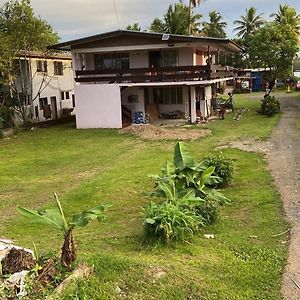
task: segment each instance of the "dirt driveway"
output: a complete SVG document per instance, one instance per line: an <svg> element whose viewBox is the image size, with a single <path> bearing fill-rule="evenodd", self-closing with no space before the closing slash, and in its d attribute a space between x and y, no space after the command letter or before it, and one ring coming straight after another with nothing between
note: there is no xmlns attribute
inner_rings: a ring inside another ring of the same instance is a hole
<svg viewBox="0 0 300 300"><path fill-rule="evenodd" d="M283 278L283 285L282 289L283 299L288 300L300 300L300 130L297 126L296 122L300 112L300 94L298 99L290 95L281 94L277 96L280 101L283 113L282 117L277 127L275 128L269 141L270 145L270 150L266 153L269 163L269 167L273 176L276 185L281 195L286 215L292 226L288 263Z"/></svg>

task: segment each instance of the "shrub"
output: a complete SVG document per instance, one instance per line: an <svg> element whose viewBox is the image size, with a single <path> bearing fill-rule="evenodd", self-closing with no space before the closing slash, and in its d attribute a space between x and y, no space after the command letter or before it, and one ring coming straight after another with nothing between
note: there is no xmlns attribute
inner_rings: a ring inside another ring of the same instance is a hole
<svg viewBox="0 0 300 300"><path fill-rule="evenodd" d="M197 216L192 212L179 206L169 202L164 202L158 205L152 202L151 202L145 211L144 229L147 236L156 237L168 242L170 240L183 240L187 239L193 235L199 228L200 224L205 225L202 221L201 217Z"/></svg>
<svg viewBox="0 0 300 300"><path fill-rule="evenodd" d="M203 160L205 162L207 167L213 166L215 169L213 174L216 176L220 177L222 180L222 182L215 184L218 186L225 186L229 184L232 181L233 177L233 164L232 160L226 157L221 153L216 153L218 154L211 154Z"/></svg>
<svg viewBox="0 0 300 300"><path fill-rule="evenodd" d="M280 103L276 97L272 96L268 96L261 100L261 110L262 114L269 116L271 116L277 113L279 113L280 109Z"/></svg>
<svg viewBox="0 0 300 300"><path fill-rule="evenodd" d="M213 175L216 167L208 165L206 161L195 163L194 159L188 152L187 148L182 143L178 142L175 147L174 156L174 164L167 162L163 165L162 172L162 176L152 176L155 181L155 191L146 194L146 195L163 199L163 202L159 205L151 202L145 213L144 229L147 235L164 239L165 241L174 240L181 240L196 232L199 228L215 222L219 213L219 207L225 203L229 202L229 199L212 187L223 181L220 177Z"/></svg>

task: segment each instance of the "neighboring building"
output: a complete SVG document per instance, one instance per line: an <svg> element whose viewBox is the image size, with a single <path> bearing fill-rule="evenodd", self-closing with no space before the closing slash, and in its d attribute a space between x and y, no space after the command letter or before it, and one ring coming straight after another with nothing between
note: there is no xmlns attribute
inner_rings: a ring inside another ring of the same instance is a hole
<svg viewBox="0 0 300 300"><path fill-rule="evenodd" d="M211 99L216 97L217 92L226 81L233 79L232 68L218 65L218 61L220 57L232 52L241 52L242 48L230 40L215 38L186 36L119 30L54 45L49 48L59 50L71 50L75 77L76 113L77 128L120 128L135 115L148 113L150 120L181 115L195 123L197 115L209 116L211 112Z"/></svg>
<svg viewBox="0 0 300 300"><path fill-rule="evenodd" d="M68 53L66 54L47 53L47 54L31 52L30 55L25 56L21 56L20 62L22 63L20 74L13 85L18 94L19 97L24 97L28 99L28 114L31 111L33 122L41 122L58 119L70 115L71 111L74 111L75 104L74 87L74 81L72 67L72 57ZM15 120L17 123L21 123L21 119L16 113ZM33 101L30 107L30 97Z"/></svg>

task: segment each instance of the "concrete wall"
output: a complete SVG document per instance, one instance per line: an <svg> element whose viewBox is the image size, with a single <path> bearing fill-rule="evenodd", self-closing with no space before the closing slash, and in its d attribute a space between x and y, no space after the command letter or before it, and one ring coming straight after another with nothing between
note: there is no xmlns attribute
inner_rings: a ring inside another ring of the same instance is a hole
<svg viewBox="0 0 300 300"><path fill-rule="evenodd" d="M119 85L109 84L78 84L75 86L76 104L77 111L76 116L76 125L78 129L91 128L122 128L121 103L121 94Z"/></svg>
<svg viewBox="0 0 300 300"><path fill-rule="evenodd" d="M131 68L145 68L149 67L149 58L148 51L135 51L129 53L130 67Z"/></svg>
<svg viewBox="0 0 300 300"><path fill-rule="evenodd" d="M187 48L179 48L178 51L178 56L179 60L178 62L179 66L190 66L194 65L194 50L195 49L186 47Z"/></svg>
<svg viewBox="0 0 300 300"><path fill-rule="evenodd" d="M145 113L144 93L144 88L138 87L128 87L130 88L126 88L122 93L122 104L132 111L132 117L134 113L140 111L144 113ZM127 98L131 96L133 95L137 96L138 101L137 103L133 103Z"/></svg>
<svg viewBox="0 0 300 300"><path fill-rule="evenodd" d="M212 92L212 88L211 86L207 86L204 88L205 94L205 100L207 101L200 101L200 105L201 115L205 117L209 117L211 113L211 104Z"/></svg>

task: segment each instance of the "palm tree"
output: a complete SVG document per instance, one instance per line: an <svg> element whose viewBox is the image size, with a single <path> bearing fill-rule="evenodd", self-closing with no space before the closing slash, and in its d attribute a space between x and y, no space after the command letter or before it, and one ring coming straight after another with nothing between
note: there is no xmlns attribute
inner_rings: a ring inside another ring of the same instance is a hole
<svg viewBox="0 0 300 300"><path fill-rule="evenodd" d="M189 19L188 24L188 35L191 35L192 33L192 22L193 8L194 8L199 5L201 5L199 4L205 0L189 0L189 16L188 21Z"/></svg>
<svg viewBox="0 0 300 300"><path fill-rule="evenodd" d="M198 14L192 16L190 20L189 13L189 8L185 5L181 3L177 3L172 6L171 4L167 11L162 19L155 18L152 23L150 27L150 31L155 32L160 32L173 34L188 35L189 22L191 26L191 32L195 34L199 32L199 27L200 23L198 21L202 16Z"/></svg>
<svg viewBox="0 0 300 300"><path fill-rule="evenodd" d="M203 22L203 28L201 32L206 36L213 37L221 38L225 38L226 36L225 29L228 23L220 21L222 20L222 16L216 11L212 11L209 13L210 21L211 22Z"/></svg>
<svg viewBox="0 0 300 300"><path fill-rule="evenodd" d="M248 8L250 9L246 9L246 15L241 17L239 20L235 20L233 23L239 25L233 30L237 32L236 36L241 37L244 39L250 35L254 34L254 33L260 26L264 24L264 21L261 16L263 15L262 13L258 15L256 15L256 8L252 7Z"/></svg>
<svg viewBox="0 0 300 300"><path fill-rule="evenodd" d="M300 14L297 14L296 10L292 7L286 4L278 6L280 7L277 13L274 13L269 16L274 17L274 21L279 24L283 25L287 25L291 26L295 34L299 35L300 33Z"/></svg>

